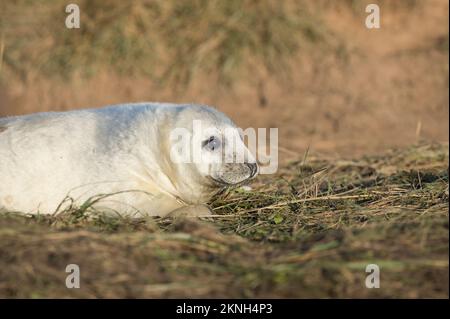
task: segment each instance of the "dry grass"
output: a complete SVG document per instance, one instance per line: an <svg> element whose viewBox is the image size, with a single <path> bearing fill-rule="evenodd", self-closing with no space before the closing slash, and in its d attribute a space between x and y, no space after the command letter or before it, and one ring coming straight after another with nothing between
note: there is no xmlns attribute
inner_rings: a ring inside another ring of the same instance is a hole
<svg viewBox="0 0 450 319"><path fill-rule="evenodd" d="M51 217L42 216L26 217L11 214L1 215L0 222L0 259L4 265L0 267L0 296L5 297L296 297L448 297L448 145L423 145L392 151L386 155L346 161L330 161L307 158L284 167L276 177L259 177L252 191L235 190L211 203L217 215L202 221L187 219L118 219L90 212L88 206ZM82 289L65 289L65 266L70 263L80 264ZM381 268L381 289L365 289L365 265L376 262Z"/></svg>

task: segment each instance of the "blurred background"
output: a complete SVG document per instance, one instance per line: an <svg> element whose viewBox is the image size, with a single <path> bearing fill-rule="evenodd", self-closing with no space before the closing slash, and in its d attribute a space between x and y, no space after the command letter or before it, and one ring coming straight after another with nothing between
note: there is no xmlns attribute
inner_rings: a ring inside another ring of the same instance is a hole
<svg viewBox="0 0 450 319"><path fill-rule="evenodd" d="M317 153L344 156L376 153L392 147L409 145L421 141L448 141L449 127L449 59L448 0L380 0L376 1L348 0L266 0L202 0L180 1L154 0L121 1L80 0L81 29L67 29L65 7L73 1L14 1L0 0L0 116L101 106L109 104L144 101L191 102L213 105L227 114L241 127L279 127L280 159L298 156L308 149ZM376 2L381 8L381 29L366 29L366 6Z"/></svg>

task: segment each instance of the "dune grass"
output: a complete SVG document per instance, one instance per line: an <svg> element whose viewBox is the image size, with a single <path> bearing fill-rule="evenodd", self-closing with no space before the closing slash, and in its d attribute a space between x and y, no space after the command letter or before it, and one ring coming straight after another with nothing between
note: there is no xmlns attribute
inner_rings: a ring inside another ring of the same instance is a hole
<svg viewBox="0 0 450 319"><path fill-rule="evenodd" d="M13 74L32 78L33 72L52 77L68 77L76 73L86 77L102 70L114 71L120 74L145 75L175 85L187 85L197 73L215 73L220 83L231 84L233 78L267 71L275 76L287 73L286 61L292 55L309 44L324 41L328 30L304 1L240 1L199 0L193 1L147 1L143 0L128 2L113 0L106 4L102 1L79 1L81 29L66 29L64 22L66 17L64 0L33 2L22 0L11 3L2 3L0 13L0 34L5 45L4 56L4 66Z"/></svg>
<svg viewBox="0 0 450 319"><path fill-rule="evenodd" d="M213 217L201 220L191 219L150 218L144 219L113 218L91 211L88 204L51 217L39 216L26 217L12 213L0 215L0 257L0 297L288 297L292 298L315 297L448 297L448 145L424 144L406 149L394 150L386 155L352 160L328 160L308 158L293 162L282 168L276 176L260 176L251 191L235 190L211 203L215 213ZM82 288L66 289L64 267L70 263L80 264ZM365 267L372 263L379 265L381 272L381 289L365 288Z"/></svg>

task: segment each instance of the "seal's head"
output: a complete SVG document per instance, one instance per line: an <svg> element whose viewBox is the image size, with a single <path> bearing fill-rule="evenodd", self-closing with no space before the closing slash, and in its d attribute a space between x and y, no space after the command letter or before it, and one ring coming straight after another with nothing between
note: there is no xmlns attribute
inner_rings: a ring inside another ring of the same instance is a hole
<svg viewBox="0 0 450 319"><path fill-rule="evenodd" d="M171 131L172 148L171 157L178 165L179 171L183 171L183 175L188 176L190 182L195 180L200 184L215 188L221 188L239 185L244 183L257 175L259 169L255 159L244 143L242 131L224 114L212 108L204 106L188 106L180 109L177 115L176 123L177 131Z"/></svg>

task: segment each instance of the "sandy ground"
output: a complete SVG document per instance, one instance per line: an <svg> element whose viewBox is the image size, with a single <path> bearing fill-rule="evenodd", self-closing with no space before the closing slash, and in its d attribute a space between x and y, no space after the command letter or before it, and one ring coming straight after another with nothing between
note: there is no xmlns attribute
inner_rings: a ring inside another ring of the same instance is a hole
<svg viewBox="0 0 450 319"><path fill-rule="evenodd" d="M311 152L340 156L350 156L376 153L392 147L410 145L420 140L435 141L448 141L449 126L448 115L448 2L441 0L422 1L408 11L402 6L382 6L381 29L370 29L364 27L365 13L361 6L351 11L339 5L329 5L321 16L342 50L327 51L318 47L301 53L290 62L291 78L285 81L266 73L258 80L247 75L237 80L233 88L222 87L204 75L197 77L188 88L177 92L145 77L120 76L104 71L95 74L89 79L77 77L63 81L45 78L36 71L24 82L13 77L0 81L0 115L11 115L50 110L62 110L136 101L156 101L191 102L211 104L224 111L242 127L279 128L280 156L282 160L300 156L309 148Z"/></svg>

